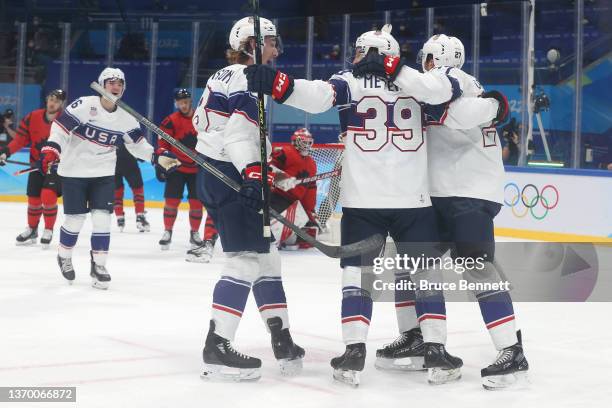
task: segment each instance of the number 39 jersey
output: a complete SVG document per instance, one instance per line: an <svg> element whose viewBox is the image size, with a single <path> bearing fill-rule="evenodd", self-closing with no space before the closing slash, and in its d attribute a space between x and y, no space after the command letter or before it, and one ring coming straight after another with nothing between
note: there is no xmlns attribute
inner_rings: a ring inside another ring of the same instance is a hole
<svg viewBox="0 0 612 408"><path fill-rule="evenodd" d="M342 126L346 125L345 151L342 166L341 191L340 200L343 207L356 208L409 208L431 206L427 177L427 150L425 144L424 125L420 102L442 103L459 96L458 84L453 84L449 78L443 75L422 74L405 66L393 84L374 75L356 79L351 72L341 72L331 77L328 82L296 80L293 93L285 103L311 112L325 110L334 105L340 109Z"/></svg>

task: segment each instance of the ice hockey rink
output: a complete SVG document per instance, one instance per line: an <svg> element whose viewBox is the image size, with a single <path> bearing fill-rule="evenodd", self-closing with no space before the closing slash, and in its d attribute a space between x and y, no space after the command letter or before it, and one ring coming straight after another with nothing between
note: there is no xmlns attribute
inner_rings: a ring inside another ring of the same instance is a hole
<svg viewBox="0 0 612 408"><path fill-rule="evenodd" d="M77 403L53 403L53 407L219 407L228 406L303 407L362 406L469 407L493 405L497 407L603 407L612 400L609 375L612 364L612 331L607 323L612 312L611 303L516 303L515 309L531 369L528 387L487 393L480 384L480 370L496 357L476 303L448 303L448 350L464 359L463 377L459 382L436 386L427 385L425 373L389 373L374 369L375 349L393 340L397 333L393 303L375 303L368 345L368 359L358 389L332 382L329 360L343 351L340 326L340 270L337 262L314 251L282 252L285 285L294 340L306 349L303 374L291 378L281 377L269 343L269 338L251 297L236 337L237 350L263 359L262 378L254 383L212 383L200 379L201 351L209 320L212 292L224 258L218 246L211 264L186 263L183 257L188 246L187 212L180 212L175 226L174 241L170 251L162 252L156 244L161 235L162 217L160 209L148 209L152 232L137 233L132 208L126 208L127 227L123 233L113 229L108 267L113 279L108 292L90 287L88 250L90 226L86 222L73 256L77 277L72 287L64 281L55 262L57 235L51 248L43 251L40 246L16 247L13 238L22 231L25 221L25 203L0 203L4 223L0 233L2 280L0 287L0 383L4 386L76 386ZM44 407L48 404L21 403L17 407Z"/></svg>

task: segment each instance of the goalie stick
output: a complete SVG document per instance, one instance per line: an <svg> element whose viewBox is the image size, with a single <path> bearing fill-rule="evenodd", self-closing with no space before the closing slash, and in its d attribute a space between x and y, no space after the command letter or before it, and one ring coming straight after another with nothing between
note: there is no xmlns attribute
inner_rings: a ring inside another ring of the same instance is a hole
<svg viewBox="0 0 612 408"><path fill-rule="evenodd" d="M105 89L96 82L91 82L90 87L101 95L106 99L114 103L136 119L140 123L163 139L228 186L235 191L240 191L240 185L211 164L204 161L198 154L186 147L181 143L167 134L153 123L134 110L128 105L120 99L104 90ZM315 239L272 209L270 209L270 215L286 226L302 239L316 248L321 252L326 255L333 258L342 258L360 255L382 247L385 241L384 237L378 233L365 239L351 244L338 246L325 244Z"/></svg>
<svg viewBox="0 0 612 408"><path fill-rule="evenodd" d="M341 168L327 172L321 173L308 177L297 179L296 180L296 186L299 185L321 180L333 177L339 176L341 173Z"/></svg>
<svg viewBox="0 0 612 408"><path fill-rule="evenodd" d="M36 171L40 170L39 169L38 167L32 167L30 168L24 169L16 171L13 174L13 176L18 176L30 173Z"/></svg>
<svg viewBox="0 0 612 408"><path fill-rule="evenodd" d="M25 162L8 159L4 161L6 162L6 163L18 165L28 166L32 165L28 162Z"/></svg>

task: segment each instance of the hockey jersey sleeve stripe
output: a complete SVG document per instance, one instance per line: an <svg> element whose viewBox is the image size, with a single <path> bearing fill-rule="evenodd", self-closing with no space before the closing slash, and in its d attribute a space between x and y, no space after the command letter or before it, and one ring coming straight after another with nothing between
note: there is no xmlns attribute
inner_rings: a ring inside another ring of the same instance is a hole
<svg viewBox="0 0 612 408"><path fill-rule="evenodd" d="M334 90L335 94L333 105L336 106L350 106L351 100L350 90L348 84L345 80L341 79L334 78L332 77L328 82L331 84Z"/></svg>
<svg viewBox="0 0 612 408"><path fill-rule="evenodd" d="M81 123L76 117L72 115L66 110L65 110L54 120L68 133L75 128L81 124Z"/></svg>
<svg viewBox="0 0 612 408"><path fill-rule="evenodd" d="M242 115L248 120L256 125L258 124L258 116L257 101L250 92L236 92L232 94L228 100L227 110L230 114L237 113Z"/></svg>
<svg viewBox="0 0 612 408"><path fill-rule="evenodd" d="M137 143L145 136L140 128L136 128L127 132L127 134L134 143Z"/></svg>

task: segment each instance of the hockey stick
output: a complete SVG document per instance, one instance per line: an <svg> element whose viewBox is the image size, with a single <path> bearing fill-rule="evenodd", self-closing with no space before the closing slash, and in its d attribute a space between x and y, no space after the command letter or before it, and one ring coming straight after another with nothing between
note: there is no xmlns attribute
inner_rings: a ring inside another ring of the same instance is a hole
<svg viewBox="0 0 612 408"><path fill-rule="evenodd" d="M19 165L28 166L32 165L28 162L24 162L18 161L8 159L4 161L7 163Z"/></svg>
<svg viewBox="0 0 612 408"><path fill-rule="evenodd" d="M310 177L300 178L301 179L296 179L296 186L299 185L317 181L333 177L339 176L341 173L341 168L327 172L321 173L320 173Z"/></svg>
<svg viewBox="0 0 612 408"><path fill-rule="evenodd" d="M270 187L268 183L268 166L267 143L264 100L264 96L262 92L257 92L258 121L259 131L260 153L261 171L263 206L263 236L267 238L271 237L269 204L270 202ZM259 16L259 0L252 0L254 12L253 16L255 40L254 61L255 64L262 64L262 59L261 30Z"/></svg>
<svg viewBox="0 0 612 408"><path fill-rule="evenodd" d="M104 90L105 89L96 82L92 82L90 87L101 95L106 99L114 103L136 119L140 123L167 142L235 191L239 191L240 187L237 183L215 167L202 159L202 157L166 133L146 118L134 110L120 99ZM302 239L316 248L324 254L333 258L342 258L355 256L366 253L379 248L384 244L385 240L382 235L376 234L361 241L346 245L337 246L325 244L315 239L310 235L278 213L270 208L270 215L286 226Z"/></svg>
<svg viewBox="0 0 612 408"><path fill-rule="evenodd" d="M13 176L18 176L30 173L36 171L40 170L39 169L38 167L33 167L25 169L24 169L17 171L16 170L13 174Z"/></svg>

